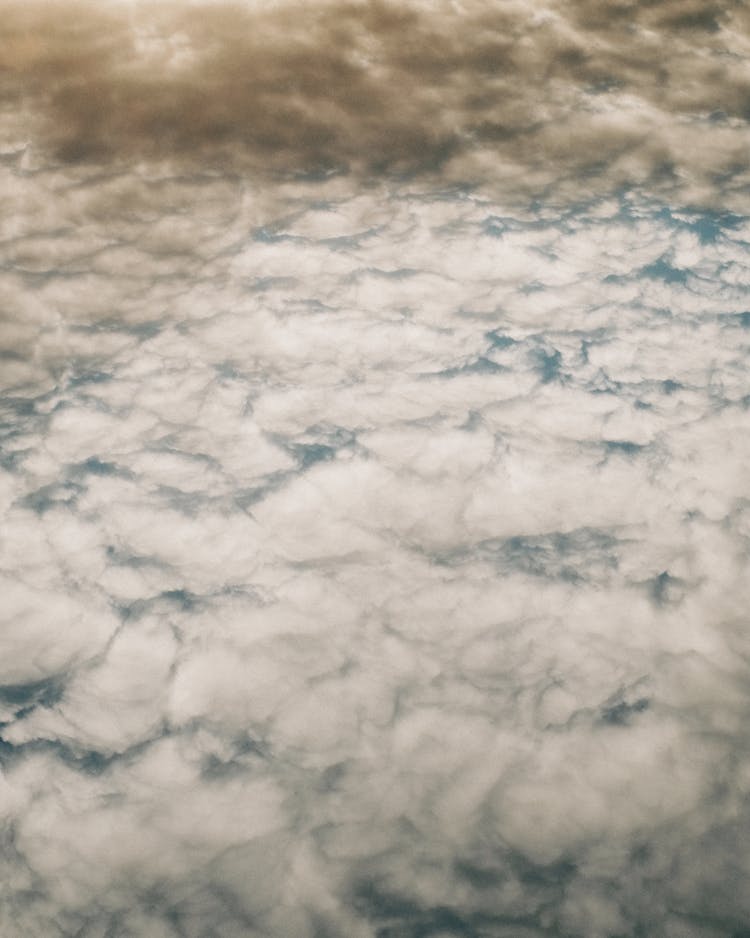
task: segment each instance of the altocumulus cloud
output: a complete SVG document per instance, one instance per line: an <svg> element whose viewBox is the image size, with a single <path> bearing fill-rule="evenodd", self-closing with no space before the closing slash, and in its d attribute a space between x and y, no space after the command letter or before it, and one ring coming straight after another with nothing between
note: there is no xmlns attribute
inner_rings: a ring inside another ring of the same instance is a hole
<svg viewBox="0 0 750 938"><path fill-rule="evenodd" d="M747 60L749 14L745 3L628 2L460 3L323 2L319 3L13 3L3 4L2 99L10 120L26 135L30 128L64 163L164 159L190 166L251 169L267 173L354 172L439 173L455 181L477 181L557 198L632 183L646 183L695 203L745 199L750 91Z"/></svg>
<svg viewBox="0 0 750 938"><path fill-rule="evenodd" d="M750 932L749 570L750 334L747 195L748 11L743 3L466 3L175 4L3 3L0 320L0 933L38 938L745 938Z"/></svg>

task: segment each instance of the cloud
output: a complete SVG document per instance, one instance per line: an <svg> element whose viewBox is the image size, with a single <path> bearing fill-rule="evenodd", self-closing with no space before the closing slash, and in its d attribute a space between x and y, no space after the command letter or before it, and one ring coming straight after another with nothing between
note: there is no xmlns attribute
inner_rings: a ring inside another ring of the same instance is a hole
<svg viewBox="0 0 750 938"><path fill-rule="evenodd" d="M747 168L747 14L742 6L680 3L429 4L80 4L6 2L0 43L3 122L0 305L0 646L0 933L245 938L603 935L723 938L747 927L748 903L747 617L748 219L742 212Z"/></svg>
<svg viewBox="0 0 750 938"><path fill-rule="evenodd" d="M492 186L498 193L568 200L629 185L642 185L689 203L736 205L746 186L750 78L747 71L748 17L743 5L621 2L604 6L582 0L544 4L504 3L489 9L482 3L327 2L315 5L235 3L100 5L69 0L52 4L5 4L0 78L7 126L66 164L153 164L277 178L342 172L369 179L386 175Z"/></svg>
<svg viewBox="0 0 750 938"><path fill-rule="evenodd" d="M513 208L474 193L363 186L352 194L337 181L281 187L275 214L248 180L97 167L33 170L9 164L4 179L19 202L6 230L6 307L27 313L4 382L0 470L2 639L0 811L5 823L0 924L8 933L296 938L426 934L500 936L644 934L715 938L740 931L749 912L744 890L731 885L750 865L741 831L747 823L747 463L747 218L679 209L631 194L570 208Z"/></svg>

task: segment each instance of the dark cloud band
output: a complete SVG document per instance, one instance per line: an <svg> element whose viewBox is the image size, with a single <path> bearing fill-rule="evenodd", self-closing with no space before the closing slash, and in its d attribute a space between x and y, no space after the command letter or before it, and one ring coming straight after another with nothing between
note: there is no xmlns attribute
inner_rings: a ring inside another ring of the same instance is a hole
<svg viewBox="0 0 750 938"><path fill-rule="evenodd" d="M742 4L619 2L604 5L585 0L547 4L407 4L348 1L319 4L161 4L115 7L73 2L5 4L0 77L4 112L24 118L20 130L63 163L155 161L273 175L352 172L357 175L426 174L453 182L489 182L510 191L566 197L635 183L702 204L735 202L748 178L747 154L750 78L747 70L748 12Z"/></svg>

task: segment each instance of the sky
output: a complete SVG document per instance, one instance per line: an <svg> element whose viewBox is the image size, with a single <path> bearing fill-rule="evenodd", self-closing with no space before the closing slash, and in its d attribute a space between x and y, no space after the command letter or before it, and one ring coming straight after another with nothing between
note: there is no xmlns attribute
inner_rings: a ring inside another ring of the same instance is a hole
<svg viewBox="0 0 750 938"><path fill-rule="evenodd" d="M750 10L744 2L385 2L0 0L0 934L46 938L748 938L750 857L750 570Z"/></svg>

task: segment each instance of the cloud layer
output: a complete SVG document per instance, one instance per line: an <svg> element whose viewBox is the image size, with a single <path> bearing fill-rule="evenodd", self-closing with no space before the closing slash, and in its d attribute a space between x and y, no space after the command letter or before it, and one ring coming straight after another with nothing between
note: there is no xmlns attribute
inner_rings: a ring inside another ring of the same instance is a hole
<svg viewBox="0 0 750 938"><path fill-rule="evenodd" d="M258 223L256 191L247 183L32 172L7 168L22 204L7 241L6 302L28 303L27 340L36 355L5 360L0 540L3 864L2 931L33 936L316 938L623 936L718 938L741 934L750 913L743 883L749 870L747 722L748 401L747 218L677 211L629 196L568 211L515 212L472 194L337 193L337 181L288 192L287 211Z"/></svg>
<svg viewBox="0 0 750 938"><path fill-rule="evenodd" d="M748 212L748 13L745 4L639 3L52 3L9 1L0 16L0 639L0 934L51 938L744 938L750 918L750 777L747 607L750 603Z"/></svg>
<svg viewBox="0 0 750 938"><path fill-rule="evenodd" d="M750 98L748 11L744 4L593 2L519 3L392 3L386 2L139 4L45 3L4 3L0 81L7 128L66 163L155 162L275 175L352 172L359 176L409 174L489 185L502 194L568 199L629 185L644 185L685 202L737 207L747 189Z"/></svg>

